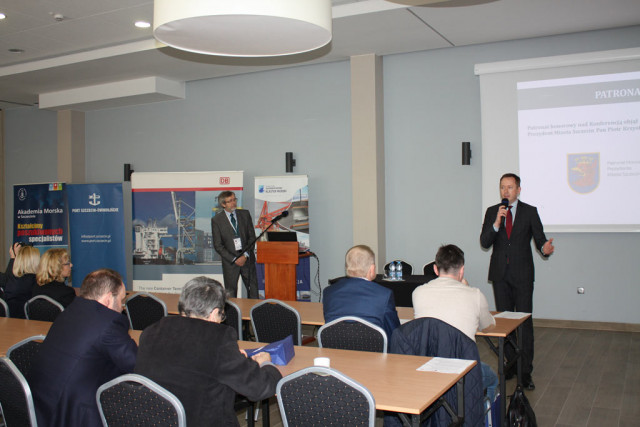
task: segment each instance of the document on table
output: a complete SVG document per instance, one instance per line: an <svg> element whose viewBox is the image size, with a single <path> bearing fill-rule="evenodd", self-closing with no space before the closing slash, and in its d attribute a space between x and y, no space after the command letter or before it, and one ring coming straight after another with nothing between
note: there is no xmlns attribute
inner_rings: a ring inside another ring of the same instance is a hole
<svg viewBox="0 0 640 427"><path fill-rule="evenodd" d="M531 313L519 312L512 312L506 311L498 314L494 315L494 318L518 319L521 319L531 315Z"/></svg>
<svg viewBox="0 0 640 427"><path fill-rule="evenodd" d="M422 371L444 373L453 373L458 374L463 372L467 367L471 365L475 361L470 360L446 358L435 357L418 368L417 369L418 371Z"/></svg>

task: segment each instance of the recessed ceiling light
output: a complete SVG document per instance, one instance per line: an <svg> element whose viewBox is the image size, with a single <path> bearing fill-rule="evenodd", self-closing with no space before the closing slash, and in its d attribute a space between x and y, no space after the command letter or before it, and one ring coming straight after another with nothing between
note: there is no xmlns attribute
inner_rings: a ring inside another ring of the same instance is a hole
<svg viewBox="0 0 640 427"><path fill-rule="evenodd" d="M0 12L0 20L5 19L6 17L6 15L4 13Z"/></svg>
<svg viewBox="0 0 640 427"><path fill-rule="evenodd" d="M22 49L18 48L12 48L8 49L9 52L14 53L22 53L26 52Z"/></svg>
<svg viewBox="0 0 640 427"><path fill-rule="evenodd" d="M148 28L152 25L149 22L145 21L136 21L134 25L139 28Z"/></svg>

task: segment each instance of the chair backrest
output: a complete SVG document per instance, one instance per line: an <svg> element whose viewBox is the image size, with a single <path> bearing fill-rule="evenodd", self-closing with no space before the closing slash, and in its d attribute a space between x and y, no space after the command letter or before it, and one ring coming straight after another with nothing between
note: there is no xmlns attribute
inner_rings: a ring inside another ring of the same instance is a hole
<svg viewBox="0 0 640 427"><path fill-rule="evenodd" d="M152 294L145 292L139 292L129 297L125 302L126 309L131 329L136 330L144 330L146 327L167 316L167 311L166 304L161 300Z"/></svg>
<svg viewBox="0 0 640 427"><path fill-rule="evenodd" d="M24 310L26 319L33 320L37 320L53 322L62 311L64 311L64 306L50 297L45 295L39 295L32 298L25 303Z"/></svg>
<svg viewBox="0 0 640 427"><path fill-rule="evenodd" d="M6 426L37 426L33 400L30 388L26 380L20 371L7 356L0 359L0 405L4 422Z"/></svg>
<svg viewBox="0 0 640 427"><path fill-rule="evenodd" d="M413 274L413 266L410 264L402 260L395 260L388 263L384 266L384 270L387 275L389 271L389 267L391 263L391 262L395 262L400 261L402 265L403 269L402 270L403 276L408 276Z"/></svg>
<svg viewBox="0 0 640 427"><path fill-rule="evenodd" d="M186 426L186 417L183 405L175 395L151 380L143 376L135 374L127 374L118 377L100 386L97 391L96 398L102 422L105 427L109 426L173 426L182 427Z"/></svg>
<svg viewBox="0 0 640 427"><path fill-rule="evenodd" d="M243 339L242 326L242 316L240 307L232 301L226 301L225 312L226 318L223 323L237 330L238 341Z"/></svg>
<svg viewBox="0 0 640 427"><path fill-rule="evenodd" d="M322 326L318 331L318 339L319 347L334 348L338 349L379 352L387 353L387 337L384 329L360 318L352 316L346 316L334 320Z"/></svg>
<svg viewBox="0 0 640 427"><path fill-rule="evenodd" d="M251 321L257 342L271 343L285 338L291 334L293 337L294 345L302 345L301 321L299 313L292 307L276 299L267 299L253 306L250 313Z"/></svg>
<svg viewBox="0 0 640 427"><path fill-rule="evenodd" d="M276 393L282 419L284 426L323 425L352 426L375 426L375 401L370 391L360 384L334 369L314 366L296 372L281 379L277 384Z"/></svg>
<svg viewBox="0 0 640 427"><path fill-rule="evenodd" d="M6 356L11 360L24 376L26 376L31 367L32 362L40 349L42 342L46 337L43 335L35 335L27 338L11 346L7 351Z"/></svg>
<svg viewBox="0 0 640 427"><path fill-rule="evenodd" d="M9 308L7 304L4 300L0 298L0 317L10 317L10 315Z"/></svg>
<svg viewBox="0 0 640 427"><path fill-rule="evenodd" d="M422 269L423 275L431 277L431 279L429 280L437 278L437 276L434 271L435 261L432 261L432 262L425 264Z"/></svg>
<svg viewBox="0 0 640 427"><path fill-rule="evenodd" d="M445 322L435 318L426 317L415 319L406 323L397 328L392 335L390 342L390 353L475 360L477 363L464 378L464 403L465 425L478 425L483 423L482 402L484 394L482 380L482 375L478 350L476 343L461 331ZM448 425L452 421L451 416L444 407L440 407L429 417L433 425ZM458 406L457 385L445 392L443 398L455 411ZM385 424L393 425L385 419Z"/></svg>

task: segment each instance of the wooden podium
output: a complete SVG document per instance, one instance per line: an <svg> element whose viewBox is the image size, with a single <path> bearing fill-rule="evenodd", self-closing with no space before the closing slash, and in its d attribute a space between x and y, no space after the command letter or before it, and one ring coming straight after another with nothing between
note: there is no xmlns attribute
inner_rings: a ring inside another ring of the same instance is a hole
<svg viewBox="0 0 640 427"><path fill-rule="evenodd" d="M287 301L296 301L296 266L298 263L298 242L257 242L257 262L265 264L264 272L265 280L265 296L267 299L272 298Z"/></svg>

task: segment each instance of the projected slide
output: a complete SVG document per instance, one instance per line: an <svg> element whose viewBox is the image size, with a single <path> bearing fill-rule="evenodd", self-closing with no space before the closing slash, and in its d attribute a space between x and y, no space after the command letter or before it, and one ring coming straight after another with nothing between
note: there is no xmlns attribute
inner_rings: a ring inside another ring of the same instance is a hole
<svg viewBox="0 0 640 427"><path fill-rule="evenodd" d="M522 182L522 199L538 207L545 226L587 230L593 227L613 231L640 225L640 72L634 72L517 83L518 103L519 167Z"/></svg>

